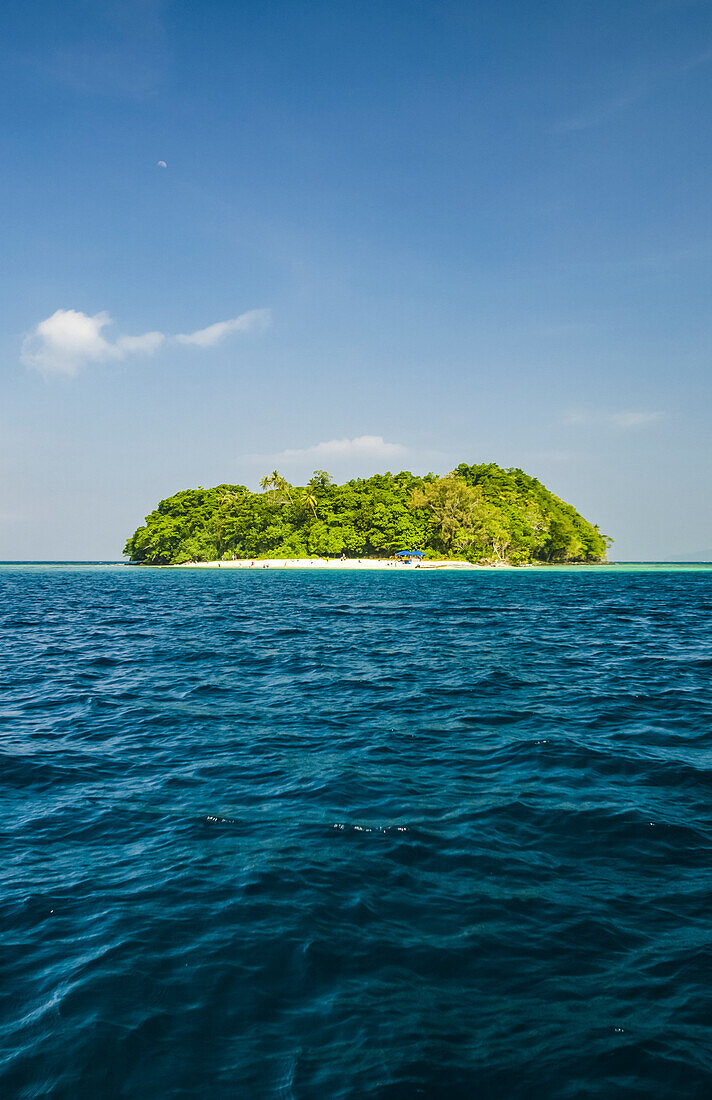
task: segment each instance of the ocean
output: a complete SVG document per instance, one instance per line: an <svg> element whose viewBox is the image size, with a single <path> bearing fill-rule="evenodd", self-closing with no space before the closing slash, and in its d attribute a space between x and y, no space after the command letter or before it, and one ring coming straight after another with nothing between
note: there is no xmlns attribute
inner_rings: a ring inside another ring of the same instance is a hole
<svg viewBox="0 0 712 1100"><path fill-rule="evenodd" d="M462 573L169 570L116 566L0 566L0 799L0 1094L5 1098L330 1098L655 1098L708 1097L712 1091L712 736L712 568L642 566Z"/></svg>

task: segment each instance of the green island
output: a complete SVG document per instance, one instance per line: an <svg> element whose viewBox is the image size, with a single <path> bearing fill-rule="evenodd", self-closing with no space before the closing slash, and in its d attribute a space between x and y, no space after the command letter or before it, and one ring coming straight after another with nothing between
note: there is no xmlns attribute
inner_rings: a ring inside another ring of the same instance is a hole
<svg viewBox="0 0 712 1100"><path fill-rule="evenodd" d="M336 485L326 471L316 470L306 486L293 486L276 470L261 480L262 492L253 492L238 484L183 490L162 501L127 541L124 552L132 564L173 565L243 559L304 559L308 558L387 559L408 548L422 551L426 560L446 561L455 558L482 565L604 562L610 539L537 480L517 468L505 469L493 463L469 465L463 463L446 476L385 473Z"/></svg>

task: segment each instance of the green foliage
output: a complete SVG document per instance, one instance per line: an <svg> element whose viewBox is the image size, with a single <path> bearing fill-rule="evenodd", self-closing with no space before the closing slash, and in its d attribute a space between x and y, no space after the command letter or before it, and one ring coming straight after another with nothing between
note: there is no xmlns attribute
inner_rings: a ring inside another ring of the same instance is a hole
<svg viewBox="0 0 712 1100"><path fill-rule="evenodd" d="M457 548L461 550L477 541L477 533L481 524L483 504L482 494L479 489L468 484L463 478L449 475L445 477L433 479L414 489L411 495L411 507L429 512L433 530L432 541L434 548L449 552Z"/></svg>
<svg viewBox="0 0 712 1100"><path fill-rule="evenodd" d="M428 557L458 556L481 562L554 562L597 561L605 558L608 540L576 511L520 469L503 469L494 464L462 465L445 477L417 477L408 472L382 474L337 485L325 471L316 471L306 487L294 487L275 470L260 481L264 492L252 493L243 486L222 484L212 489L184 490L162 501L128 540L124 552L133 563L170 564L233 558L296 558L312 556L387 557L402 549L423 549Z"/></svg>

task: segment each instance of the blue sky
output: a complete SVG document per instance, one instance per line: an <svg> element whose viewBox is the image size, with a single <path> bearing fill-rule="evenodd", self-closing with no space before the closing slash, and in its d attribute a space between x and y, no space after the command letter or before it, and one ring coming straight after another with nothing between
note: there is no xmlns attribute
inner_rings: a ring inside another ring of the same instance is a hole
<svg viewBox="0 0 712 1100"><path fill-rule="evenodd" d="M251 485L276 465L294 482L323 466L339 479L389 468L446 471L461 460L523 466L616 539L612 555L622 559L712 556L712 512L709 508L712 323L712 4L682 0L519 2L299 2L11 0L3 6L0 199L4 215L0 305L0 558L118 558L126 537L160 498L187 486L234 482Z"/></svg>

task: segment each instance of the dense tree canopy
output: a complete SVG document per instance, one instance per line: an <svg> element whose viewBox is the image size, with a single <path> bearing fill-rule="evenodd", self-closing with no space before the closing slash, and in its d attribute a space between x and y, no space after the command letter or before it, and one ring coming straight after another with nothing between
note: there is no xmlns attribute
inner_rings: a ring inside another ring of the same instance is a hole
<svg viewBox="0 0 712 1100"><path fill-rule="evenodd" d="M170 564L233 558L294 558L314 556L387 557L402 549L422 549L429 558L455 556L481 562L562 562L597 561L605 557L608 540L576 511L520 469L503 469L492 463L477 465L462 464L445 477L417 477L408 472L382 474L337 485L325 471L316 471L306 487L294 487L276 470L261 480L263 492L255 494L243 486L223 484L211 489L184 490L162 501L128 540L124 552L133 563Z"/></svg>

